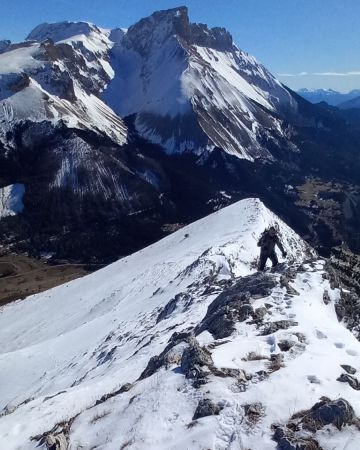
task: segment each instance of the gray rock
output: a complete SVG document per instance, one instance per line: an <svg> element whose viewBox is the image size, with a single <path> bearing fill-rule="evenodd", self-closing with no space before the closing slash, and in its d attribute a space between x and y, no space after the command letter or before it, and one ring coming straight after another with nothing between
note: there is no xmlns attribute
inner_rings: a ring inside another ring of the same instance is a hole
<svg viewBox="0 0 360 450"><path fill-rule="evenodd" d="M186 293L182 293L178 294L166 304L160 312L157 318L157 323L170 317L173 312L181 306L182 308L186 310L189 306L191 303L192 299L190 295Z"/></svg>
<svg viewBox="0 0 360 450"><path fill-rule="evenodd" d="M47 436L45 441L46 449L49 450L67 450L69 446L68 440L65 434L63 433L59 433L61 434L53 435L49 435Z"/></svg>
<svg viewBox="0 0 360 450"><path fill-rule="evenodd" d="M181 362L181 368L187 379L188 378L202 378L209 373L208 367L213 365L213 361L210 353L207 349L201 348L198 342L195 338L191 338L188 347L186 347L182 355Z"/></svg>
<svg viewBox="0 0 360 450"><path fill-rule="evenodd" d="M356 369L349 365L341 365L341 366L348 374L353 375L356 373Z"/></svg>
<svg viewBox="0 0 360 450"><path fill-rule="evenodd" d="M255 309L252 315L253 319L256 321L261 321L263 320L265 316L268 312L266 307L262 307Z"/></svg>
<svg viewBox="0 0 360 450"><path fill-rule="evenodd" d="M185 345L193 340L190 333L174 333L171 337L168 344L162 352L158 355L151 357L146 367L140 376L139 380L146 378L152 375L156 372L162 367L167 367L171 365L176 363L180 364L182 353L173 351L174 347L178 346L181 342Z"/></svg>
<svg viewBox="0 0 360 450"><path fill-rule="evenodd" d="M340 430L344 425L351 425L355 419L355 415L354 411L352 407L347 400L341 398L333 401L329 399L324 399L313 406L310 411L307 420L310 420L316 429L321 429L326 425L331 424L335 426Z"/></svg>
<svg viewBox="0 0 360 450"><path fill-rule="evenodd" d="M194 420L204 417L210 416L213 415L219 415L222 408L217 404L213 403L210 399L203 399L201 400L200 400L194 414L193 419Z"/></svg>
<svg viewBox="0 0 360 450"><path fill-rule="evenodd" d="M257 273L237 280L235 284L229 288L225 288L223 292L209 305L206 315L195 331L197 335L206 330L210 332L216 339L221 339L229 336L234 332L236 322L242 322L248 319L254 312L250 302L251 298L256 297L266 297L271 293L271 289L275 286L275 281L267 275Z"/></svg>
<svg viewBox="0 0 360 450"><path fill-rule="evenodd" d="M133 384L129 383L125 383L125 384L121 386L121 388L115 391L108 394L103 395L100 399L96 401L95 405L99 405L99 404L103 403L110 398L112 398L125 392L128 392L133 386Z"/></svg>
<svg viewBox="0 0 360 450"><path fill-rule="evenodd" d="M270 372L274 372L278 370L284 366L283 362L284 360L284 355L281 353L277 353L279 354L271 354L270 357L270 361L268 365L268 368Z"/></svg>
<svg viewBox="0 0 360 450"><path fill-rule="evenodd" d="M281 450L323 450L320 446L317 441L311 438L306 438L298 436L294 432L290 430L285 427L277 427L274 434L274 439L278 444L278 448Z"/></svg>
<svg viewBox="0 0 360 450"><path fill-rule="evenodd" d="M286 352L290 350L295 344L295 342L290 340L280 340L282 341L278 342L278 347L279 347L281 351Z"/></svg>
<svg viewBox="0 0 360 450"><path fill-rule="evenodd" d="M354 390L360 390L360 383L358 379L348 374L343 373L337 379L337 381L343 382L347 382Z"/></svg>
<svg viewBox="0 0 360 450"><path fill-rule="evenodd" d="M323 296L323 300L326 305L330 303L331 301L328 290L324 290Z"/></svg>
<svg viewBox="0 0 360 450"><path fill-rule="evenodd" d="M322 450L319 444L309 433L314 433L328 425L334 425L340 430L345 425L352 425L356 419L354 411L350 404L344 399L340 399L333 401L324 396L320 401L313 406L310 410L300 412L293 415L288 423L284 426L280 425L275 426L274 440L278 443L278 448L282 450Z"/></svg>
<svg viewBox="0 0 360 450"><path fill-rule="evenodd" d="M231 377L237 379L238 381L246 383L248 381L252 378L252 376L241 369L221 368L219 369L215 367L210 367L211 371L213 375L221 377Z"/></svg>
<svg viewBox="0 0 360 450"><path fill-rule="evenodd" d="M254 403L252 404L247 404L243 405L244 411L244 413L248 421L254 424L254 423L258 422L261 417L264 413L264 406L260 403Z"/></svg>
<svg viewBox="0 0 360 450"><path fill-rule="evenodd" d="M298 324L298 322L291 320L279 320L281 321L270 322L266 323L260 335L264 336L272 334L280 330L288 329L290 327L299 325Z"/></svg>
<svg viewBox="0 0 360 450"><path fill-rule="evenodd" d="M289 284L291 280L290 280L288 276L281 276L280 281L280 285L283 287L285 287L287 294L292 296L299 295L299 293Z"/></svg>
<svg viewBox="0 0 360 450"><path fill-rule="evenodd" d="M360 330L359 326L360 320L360 300L358 296L355 292L349 291L340 290L340 297L339 301L335 306L336 313L339 321L344 321L347 327L351 330L358 340L360 340Z"/></svg>
<svg viewBox="0 0 360 450"><path fill-rule="evenodd" d="M65 423L61 426L59 424L55 426L52 430L45 433L41 435L35 436L30 439L33 441L38 441L38 447L43 447L47 450L68 450L69 446L69 436L71 424L73 420L72 418L69 422Z"/></svg>

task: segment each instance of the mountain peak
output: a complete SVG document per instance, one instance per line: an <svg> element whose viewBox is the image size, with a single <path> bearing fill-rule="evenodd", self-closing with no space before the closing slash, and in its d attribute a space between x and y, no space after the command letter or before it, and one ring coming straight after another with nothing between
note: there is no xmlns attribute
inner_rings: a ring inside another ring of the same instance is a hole
<svg viewBox="0 0 360 450"><path fill-rule="evenodd" d="M95 25L89 22L75 22L63 21L65 22L53 23L44 23L39 25L32 30L27 37L26 40L43 41L47 39L51 39L55 42L61 41L79 35L89 35L92 31L98 32L100 31Z"/></svg>
<svg viewBox="0 0 360 450"><path fill-rule="evenodd" d="M230 51L233 46L233 40L231 35L226 29L218 27L210 28L205 24L199 23L190 23L187 7L183 6L177 8L155 12L150 16L141 20L129 28L128 36L131 41L131 45L136 47L140 54L154 42L160 44L170 37L175 35L182 40L185 45L196 45L211 48L222 51Z"/></svg>

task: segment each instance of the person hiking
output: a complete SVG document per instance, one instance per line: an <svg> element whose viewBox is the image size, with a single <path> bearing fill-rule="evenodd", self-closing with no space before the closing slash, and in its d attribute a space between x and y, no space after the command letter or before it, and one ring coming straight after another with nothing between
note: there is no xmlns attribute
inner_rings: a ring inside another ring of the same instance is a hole
<svg viewBox="0 0 360 450"><path fill-rule="evenodd" d="M279 246L278 247L282 253L282 256L285 258L287 254L280 240L274 227L270 227L269 229L264 231L259 240L257 245L261 248L260 253L259 271L264 271L268 257L272 263L272 267L275 267L278 263L278 258L275 251L275 246Z"/></svg>

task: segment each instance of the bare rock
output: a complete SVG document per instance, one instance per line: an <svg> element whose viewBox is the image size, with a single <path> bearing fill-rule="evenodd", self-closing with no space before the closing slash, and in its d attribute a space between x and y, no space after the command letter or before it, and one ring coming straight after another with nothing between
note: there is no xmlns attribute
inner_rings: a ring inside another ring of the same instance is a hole
<svg viewBox="0 0 360 450"><path fill-rule="evenodd" d="M327 425L335 425L339 430L346 425L352 425L356 419L354 411L351 405L345 400L341 398L333 401L328 398L324 397L309 410L302 411L293 415L289 421L285 426L275 426L274 440L278 443L279 450L322 450L319 444L310 433L315 434L317 430L321 429Z"/></svg>
<svg viewBox="0 0 360 450"><path fill-rule="evenodd" d="M187 346L183 352L181 360L181 368L187 378L202 378L209 373L208 367L213 365L213 361L210 352L206 349L201 347L196 339L192 338Z"/></svg>
<svg viewBox="0 0 360 450"><path fill-rule="evenodd" d="M323 296L323 300L326 305L330 303L331 301L328 290L324 290Z"/></svg>
<svg viewBox="0 0 360 450"><path fill-rule="evenodd" d="M133 386L134 385L130 383L126 383L120 387L120 389L115 390L115 391L108 394L103 395L100 399L96 401L95 405L99 405L99 404L103 403L110 398L112 398L116 396L129 391Z"/></svg>
<svg viewBox="0 0 360 450"><path fill-rule="evenodd" d="M299 436L291 430L290 430L285 427L277 427L274 434L274 439L278 444L278 448L281 450L323 450L320 446L317 441L312 438L306 438Z"/></svg>
<svg viewBox="0 0 360 450"><path fill-rule="evenodd" d="M240 279L232 286L224 290L209 306L206 315L195 331L197 335L206 330L210 332L216 339L220 339L231 336L235 328L235 324L246 320L255 313L250 303L251 298L259 298L269 296L272 288L276 285L274 280L267 275L257 273Z"/></svg>
<svg viewBox="0 0 360 450"><path fill-rule="evenodd" d="M351 425L355 419L355 414L353 409L347 400L341 398L333 401L324 397L320 402L316 403L310 410L308 415L303 418L302 422L311 428L320 429L327 425L331 424L335 426L340 430L345 425Z"/></svg>
<svg viewBox="0 0 360 450"><path fill-rule="evenodd" d="M252 316L252 318L256 321L257 321L261 322L264 318L265 316L268 312L266 307L260 307L253 311Z"/></svg>
<svg viewBox="0 0 360 450"><path fill-rule="evenodd" d="M290 340L282 340L278 342L278 347L279 347L281 351L286 352L290 350L295 344L295 342Z"/></svg>
<svg viewBox="0 0 360 450"><path fill-rule="evenodd" d="M356 373L356 369L349 365L341 365L341 366L348 374L353 375Z"/></svg>
<svg viewBox="0 0 360 450"><path fill-rule="evenodd" d="M288 276L281 276L280 281L280 285L283 287L285 287L287 294L291 295L292 296L299 295L299 293L290 285L290 281L291 281Z"/></svg>
<svg viewBox="0 0 360 450"><path fill-rule="evenodd" d="M195 411L193 418L193 420L213 415L219 415L222 408L217 404L213 403L211 400L206 398L199 401L199 403Z"/></svg>
<svg viewBox="0 0 360 450"><path fill-rule="evenodd" d="M168 344L162 352L158 355L151 357L146 367L140 376L139 380L146 378L152 375L156 372L162 367L166 368L173 364L177 364L180 365L184 348L188 345L189 342L193 342L194 338L191 337L190 333L183 332L185 333L174 333L171 337Z"/></svg>
<svg viewBox="0 0 360 450"><path fill-rule="evenodd" d="M279 354L271 354L270 359L270 361L268 365L268 368L270 372L274 372L278 370L283 367L284 367L284 355L281 353L277 353Z"/></svg>
<svg viewBox="0 0 360 450"><path fill-rule="evenodd" d="M48 435L46 438L45 443L47 450L67 450L69 446L68 440L65 434L63 433L59 433L61 434L53 435Z"/></svg>
<svg viewBox="0 0 360 450"><path fill-rule="evenodd" d="M360 383L358 379L347 373L343 373L337 379L337 381L343 382L347 382L354 390L360 390Z"/></svg>
<svg viewBox="0 0 360 450"><path fill-rule="evenodd" d="M264 336L272 334L278 331L279 330L284 330L289 328L293 326L297 326L298 322L291 320L279 320L281 321L270 322L266 323L260 335Z"/></svg>
<svg viewBox="0 0 360 450"><path fill-rule="evenodd" d="M260 403L254 403L252 404L247 404L243 405L244 411L244 413L248 421L253 424L257 423L259 420L263 415L265 410L264 406Z"/></svg>

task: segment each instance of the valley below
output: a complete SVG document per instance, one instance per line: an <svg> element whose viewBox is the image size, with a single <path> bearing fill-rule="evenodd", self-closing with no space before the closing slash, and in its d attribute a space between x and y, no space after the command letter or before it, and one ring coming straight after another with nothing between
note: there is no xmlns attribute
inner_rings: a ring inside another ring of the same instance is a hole
<svg viewBox="0 0 360 450"><path fill-rule="evenodd" d="M68 282L85 275L96 269L100 268L98 265L90 267L89 265L67 263L55 265L50 265L44 259L43 261L26 256L10 253L4 256L0 256L0 306L4 305L12 301L25 298L29 296Z"/></svg>

